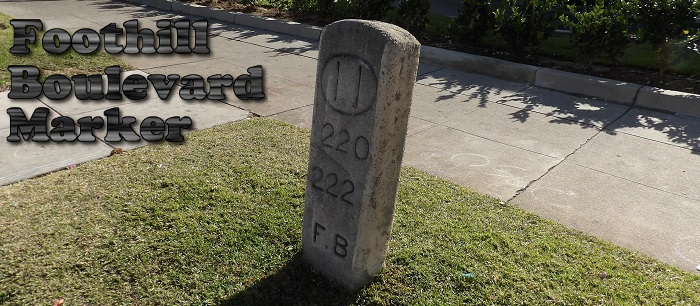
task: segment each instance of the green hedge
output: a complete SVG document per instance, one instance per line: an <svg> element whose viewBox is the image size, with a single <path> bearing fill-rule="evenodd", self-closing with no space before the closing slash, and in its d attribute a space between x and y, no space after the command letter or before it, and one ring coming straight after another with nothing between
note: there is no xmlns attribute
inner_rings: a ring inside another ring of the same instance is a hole
<svg viewBox="0 0 700 306"><path fill-rule="evenodd" d="M391 8L390 0L292 0L290 10L296 14L314 15L327 22L348 18L376 19L394 23L408 30L420 39L445 40L443 33L449 33L448 39L468 45L478 44L488 33L494 33L506 42L505 46L514 54L521 57L528 57L537 54L543 41L552 35L557 28L569 29L571 43L588 66L603 59L616 63L631 43L649 43L652 47L658 69L663 74L673 64L687 57L693 52L689 46L700 38L700 33L694 21L695 16L700 16L700 0L501 0L498 6L490 0L462 0L463 6L457 18L450 22L449 31L436 29L439 25L434 25L429 14L430 0L401 0L398 8ZM432 33L439 33L443 37L425 37ZM284 0L267 0L271 2Z"/></svg>

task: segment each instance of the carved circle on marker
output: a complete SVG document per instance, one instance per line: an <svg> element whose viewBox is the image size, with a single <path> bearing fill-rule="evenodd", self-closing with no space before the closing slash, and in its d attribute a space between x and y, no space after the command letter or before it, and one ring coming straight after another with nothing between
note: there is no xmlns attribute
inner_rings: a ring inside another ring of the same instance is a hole
<svg viewBox="0 0 700 306"><path fill-rule="evenodd" d="M339 55L331 58L325 63L322 72L321 86L323 95L326 101L332 108L341 113L347 115L358 115L370 109L375 102L377 90L377 79L373 70L369 64L363 60L353 56L345 55Z"/></svg>

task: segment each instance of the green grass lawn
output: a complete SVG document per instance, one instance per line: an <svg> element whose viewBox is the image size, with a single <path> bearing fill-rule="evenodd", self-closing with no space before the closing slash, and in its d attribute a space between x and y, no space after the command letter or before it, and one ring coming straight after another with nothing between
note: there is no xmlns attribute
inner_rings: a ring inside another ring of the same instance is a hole
<svg viewBox="0 0 700 306"><path fill-rule="evenodd" d="M0 301L9 304L50 304L63 297L67 305L90 304L355 304L533 304L700 304L700 277L538 217L522 210L411 168L402 171L394 226L385 271L357 295L348 295L306 267L300 255L301 227L308 158L309 132L277 121L257 118L188 134L183 144L165 143L146 147L0 188Z"/></svg>
<svg viewBox="0 0 700 306"><path fill-rule="evenodd" d="M41 44L42 35L38 32L36 44L29 45L31 51L27 55L13 55L9 51L13 44L14 35L12 27L10 23L11 17L0 12L0 91L9 90L11 85L10 78L10 71L6 68L10 65L32 65L38 67L41 72L41 82L47 77L54 74L60 74L69 77L78 74L99 74L103 73L104 69L110 66L117 65L121 66L123 70L134 70L132 67L102 51L99 51L89 55L82 55L72 50L60 55L55 55L47 53L43 48Z"/></svg>

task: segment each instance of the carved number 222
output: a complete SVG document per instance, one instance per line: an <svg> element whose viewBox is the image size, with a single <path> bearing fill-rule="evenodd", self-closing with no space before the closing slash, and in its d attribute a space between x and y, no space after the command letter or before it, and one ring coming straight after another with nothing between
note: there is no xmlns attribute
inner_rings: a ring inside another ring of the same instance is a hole
<svg viewBox="0 0 700 306"><path fill-rule="evenodd" d="M312 187L318 191L325 192L330 195L334 197L339 197L343 201L348 204L353 205L351 201L345 198L345 197L354 192L354 184L348 180L344 180L342 183L342 187L341 194L338 194L332 190L338 183L338 176L334 173L330 173L325 176L326 181L330 181L330 184L325 188L320 185L324 178L323 170L319 167L313 167L312 172L314 173L315 179L312 179Z"/></svg>

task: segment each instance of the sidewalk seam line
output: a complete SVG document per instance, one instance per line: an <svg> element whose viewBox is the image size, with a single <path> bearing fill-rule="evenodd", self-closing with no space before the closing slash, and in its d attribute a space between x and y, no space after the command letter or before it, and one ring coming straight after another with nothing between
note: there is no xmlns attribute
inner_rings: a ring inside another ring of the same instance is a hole
<svg viewBox="0 0 700 306"><path fill-rule="evenodd" d="M619 131L612 129L605 129L610 132L619 133L634 137L640 138L642 139L651 141L670 146L682 149L690 150L692 152L697 152L696 154L700 153L700 148L691 148L685 147L681 145L676 144L658 140L650 138L643 136L633 134L629 132L623 131Z"/></svg>
<svg viewBox="0 0 700 306"><path fill-rule="evenodd" d="M226 102L228 101L220 100L210 100L212 101L219 102L232 107L248 113L249 113L250 115L251 111L244 109L239 106Z"/></svg>
<svg viewBox="0 0 700 306"><path fill-rule="evenodd" d="M19 175L27 173L44 168L53 168L58 165L64 164L71 160L76 158L68 158L70 159L65 159L40 166L28 169L18 172L12 174L8 176L0 177L0 181L5 180L9 178L15 177ZM103 154L102 152L95 152L86 155L78 156L81 157L87 157L89 158L81 163L83 163L97 159L91 156L99 156ZM53 172L61 170L62 169L58 169L53 171L47 172L30 177L31 178L21 179L20 181L33 178ZM14 182L19 182L18 180Z"/></svg>
<svg viewBox="0 0 700 306"><path fill-rule="evenodd" d="M256 43L254 43L240 39L227 37L223 36L219 36L221 37L229 40L236 41L249 44L252 45L265 48L272 50L285 53L299 56L304 57L311 59L317 60L317 58L308 56L301 54L299 54L281 49L270 47L265 45L261 45ZM261 31L265 31L265 30L254 28Z"/></svg>
<svg viewBox="0 0 700 306"><path fill-rule="evenodd" d="M140 67L136 70L141 70L145 72L146 69L164 68L167 67L181 65L192 64L201 62L205 61L214 60L218 59L225 58L225 56L220 56L222 57L214 57L198 60L185 62L169 64L162 65L158 66L154 66L146 68L140 68Z"/></svg>
<svg viewBox="0 0 700 306"><path fill-rule="evenodd" d="M545 154L527 149L519 147L499 141L495 140L479 135L473 134L470 132L461 129L448 126L442 123L435 123L435 124L446 128L455 130L469 135L475 137L494 142L503 145L514 148L532 153L550 158L556 159L556 157ZM423 118L418 118L421 119Z"/></svg>
<svg viewBox="0 0 700 306"><path fill-rule="evenodd" d="M594 138L597 136L609 126L616 122L621 118L625 116L633 107L629 107L624 113L614 120L612 120L609 124L605 125L598 130L595 134L584 141L579 147L575 149L570 153L566 155L563 159L545 171L545 173L533 180L532 180L524 187L515 192L515 193L510 199L505 202L509 203L512 202L514 199L528 189L531 185L535 183L551 172L555 168L560 165L564 162L571 156L578 152L581 148L587 144Z"/></svg>
<svg viewBox="0 0 700 306"><path fill-rule="evenodd" d="M406 138L408 139L408 138L418 134L420 133L434 128L440 126L440 125L435 123L428 120L424 120L424 119L413 116L409 116L421 120L423 120L433 124L432 126L429 126L414 132L409 134L407 130Z"/></svg>
<svg viewBox="0 0 700 306"><path fill-rule="evenodd" d="M437 69L430 71L419 74L416 75L418 76L422 76L427 74L436 72L442 70L446 68L446 66L442 66L444 67L441 67ZM416 81L417 83L417 80Z"/></svg>
<svg viewBox="0 0 700 306"><path fill-rule="evenodd" d="M313 103L305 105L301 106L300 106L286 110L280 111L279 112L264 116L262 117L269 117L284 113L291 111L300 109L305 107L312 106L315 104Z"/></svg>
<svg viewBox="0 0 700 306"><path fill-rule="evenodd" d="M686 198L693 201L700 202L700 199L691 198L686 195L680 194L666 190L662 189L649 185L630 179L610 173L590 167L576 163L572 163L575 165L587 169L606 175L619 179L629 182L665 193L681 197Z"/></svg>

